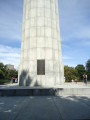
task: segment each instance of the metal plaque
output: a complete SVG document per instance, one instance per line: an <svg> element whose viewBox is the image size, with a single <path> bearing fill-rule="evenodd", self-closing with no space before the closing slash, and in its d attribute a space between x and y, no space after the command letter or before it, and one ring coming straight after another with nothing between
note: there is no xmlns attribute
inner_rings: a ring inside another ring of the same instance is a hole
<svg viewBox="0 0 90 120"><path fill-rule="evenodd" d="M45 75L45 60L37 60L37 75Z"/></svg>

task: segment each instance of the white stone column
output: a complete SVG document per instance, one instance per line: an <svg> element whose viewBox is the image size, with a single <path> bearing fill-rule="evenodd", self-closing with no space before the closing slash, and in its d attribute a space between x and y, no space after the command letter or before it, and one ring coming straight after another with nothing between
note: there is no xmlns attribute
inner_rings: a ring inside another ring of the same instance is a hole
<svg viewBox="0 0 90 120"><path fill-rule="evenodd" d="M58 4L58 0L24 0L23 18L22 33L21 52L21 57L19 71L19 84L22 86L37 86L35 85L44 86L51 86L58 85L64 83L64 67L62 63L61 46L60 34L59 15ZM43 75L38 75L37 72L37 60L45 60L45 74Z"/></svg>

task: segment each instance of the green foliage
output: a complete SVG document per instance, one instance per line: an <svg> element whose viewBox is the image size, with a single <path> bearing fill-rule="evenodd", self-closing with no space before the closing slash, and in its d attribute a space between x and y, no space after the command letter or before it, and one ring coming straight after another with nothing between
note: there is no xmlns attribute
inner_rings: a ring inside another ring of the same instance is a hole
<svg viewBox="0 0 90 120"><path fill-rule="evenodd" d="M18 72L16 70L12 70L8 69L7 68L3 63L0 63L0 82L7 82L11 80L11 76L12 77L18 78Z"/></svg>
<svg viewBox="0 0 90 120"><path fill-rule="evenodd" d="M66 82L71 82L72 78L74 80L79 78L78 75L78 71L72 67L66 66L64 68L64 72L66 80Z"/></svg>
<svg viewBox="0 0 90 120"><path fill-rule="evenodd" d="M89 81L90 79L90 59L89 59L86 64L86 70L88 77Z"/></svg>
<svg viewBox="0 0 90 120"><path fill-rule="evenodd" d="M14 77L17 78L18 76L18 74L16 70L9 70L9 75L10 77Z"/></svg>
<svg viewBox="0 0 90 120"><path fill-rule="evenodd" d="M3 63L0 63L0 69L3 70L4 70L4 66L5 67Z"/></svg>
<svg viewBox="0 0 90 120"><path fill-rule="evenodd" d="M2 70L0 68L0 79L3 79L4 78L4 74Z"/></svg>
<svg viewBox="0 0 90 120"><path fill-rule="evenodd" d="M0 79L0 84L5 83L10 83L11 80L5 79Z"/></svg>
<svg viewBox="0 0 90 120"><path fill-rule="evenodd" d="M75 67L75 68L78 72L79 80L83 80L83 74L85 73L85 69L84 65L80 65L80 64Z"/></svg>

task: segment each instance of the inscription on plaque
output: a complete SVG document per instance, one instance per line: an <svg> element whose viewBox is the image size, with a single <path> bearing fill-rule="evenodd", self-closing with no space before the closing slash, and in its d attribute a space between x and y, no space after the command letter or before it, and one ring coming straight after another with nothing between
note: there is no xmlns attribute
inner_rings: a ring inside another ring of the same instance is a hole
<svg viewBox="0 0 90 120"><path fill-rule="evenodd" d="M45 60L37 60L37 75L45 75Z"/></svg>

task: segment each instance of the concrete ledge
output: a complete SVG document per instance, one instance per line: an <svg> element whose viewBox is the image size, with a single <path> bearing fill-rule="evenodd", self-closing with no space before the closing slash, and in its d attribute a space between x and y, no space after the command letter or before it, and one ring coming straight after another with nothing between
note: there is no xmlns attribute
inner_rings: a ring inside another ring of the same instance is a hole
<svg viewBox="0 0 90 120"><path fill-rule="evenodd" d="M90 95L90 88L45 88L47 89L43 88L35 88L31 89L32 88L28 89L0 89L0 96L54 96L69 95Z"/></svg>
<svg viewBox="0 0 90 120"><path fill-rule="evenodd" d="M3 89L1 90L0 91L0 96L50 96L54 95L54 90L52 89Z"/></svg>

